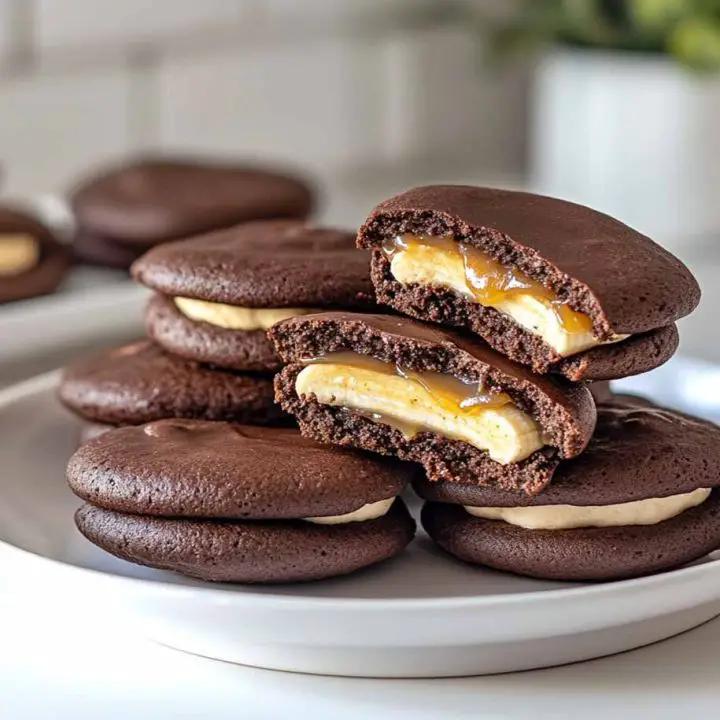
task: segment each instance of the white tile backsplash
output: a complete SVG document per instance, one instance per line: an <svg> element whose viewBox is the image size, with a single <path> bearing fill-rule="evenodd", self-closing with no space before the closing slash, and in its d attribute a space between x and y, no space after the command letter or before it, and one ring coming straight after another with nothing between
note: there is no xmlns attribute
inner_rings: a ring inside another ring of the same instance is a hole
<svg viewBox="0 0 720 720"><path fill-rule="evenodd" d="M14 29L12 23L13 18L12 7L13 0L0 0L0 70L7 61L12 46L13 40L13 33Z"/></svg>
<svg viewBox="0 0 720 720"><path fill-rule="evenodd" d="M41 48L74 47L78 45L101 46L106 43L131 43L151 39L160 39L171 35L188 33L200 27L219 27L240 21L248 8L248 0L36 0L36 34Z"/></svg>
<svg viewBox="0 0 720 720"><path fill-rule="evenodd" d="M376 158L380 151L384 109L377 93L383 73L382 58L371 45L329 39L311 44L299 44L241 54L229 53L189 61L168 59L160 69L160 138L165 147L188 146L211 151L229 151L242 156L259 157L302 164L318 170Z"/></svg>
<svg viewBox="0 0 720 720"><path fill-rule="evenodd" d="M436 159L461 159L463 168L516 173L524 160L524 87L521 72L485 73L478 55L477 38L457 20L437 13L443 4L429 0L0 0L0 162L6 169L8 191L36 192L59 187L87 164L117 153L159 146L249 157L300 165L326 178L383 176L439 166Z"/></svg>
<svg viewBox="0 0 720 720"><path fill-rule="evenodd" d="M63 78L44 76L8 81L0 84L0 162L4 167L3 193L10 195L32 195L64 189L69 180L104 158L130 150L127 124L129 83L125 72Z"/></svg>
<svg viewBox="0 0 720 720"><path fill-rule="evenodd" d="M410 9L428 4L428 0L258 0L257 5L259 11L267 15L275 15L286 16L290 14L297 14L326 15L331 12L337 19L350 19L363 15L368 15L380 12L388 13Z"/></svg>

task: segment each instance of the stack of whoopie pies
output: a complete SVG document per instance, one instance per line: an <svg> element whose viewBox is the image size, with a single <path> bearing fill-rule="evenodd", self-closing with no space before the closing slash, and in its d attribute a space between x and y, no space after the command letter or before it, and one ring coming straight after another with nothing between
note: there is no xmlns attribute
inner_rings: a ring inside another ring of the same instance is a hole
<svg viewBox="0 0 720 720"><path fill-rule="evenodd" d="M310 580L349 572L398 554L411 540L416 526L398 495L409 482L424 501L422 523L436 545L462 560L524 575L561 580L605 580L645 575L698 559L720 545L720 428L631 396L613 395L607 381L652 370L673 356L678 340L675 321L694 310L701 293L689 270L651 240L611 218L578 205L524 193L458 186L417 188L380 204L355 234L289 220L254 222L153 248L132 266L133 277L156 292L145 311L149 339L79 363L67 370L59 393L67 406L105 432L82 446L68 465L69 483L86 504L76 514L77 527L95 544L126 560L212 580L258 582ZM274 372L275 399L300 427L269 427L283 420L269 389Z"/></svg>
<svg viewBox="0 0 720 720"><path fill-rule="evenodd" d="M147 305L145 319L150 338L82 360L66 369L58 392L64 404L87 422L82 446L69 463L68 478L73 491L87 503L76 514L77 527L92 542L123 559L210 580L244 582L278 582L308 580L347 573L398 554L412 539L416 526L398 495L417 472L412 465L352 450L327 447L302 437L297 429L269 426L290 423L273 398L272 374L281 366L265 331L278 320L324 310L372 310L375 306L369 274L369 254L356 251L354 232L314 226L295 220L258 221L156 247L133 264L132 276L156 292Z"/></svg>
<svg viewBox="0 0 720 720"><path fill-rule="evenodd" d="M338 312L298 316L280 322L268 332L286 366L276 378L276 395L306 437L421 463L426 473L414 481L415 491L426 500L421 517L427 533L443 550L463 560L530 576L566 580L605 580L648 574L695 560L720 547L720 430L711 424L628 396L612 396L604 382L648 371L670 359L679 343L675 321L691 312L699 302L700 288L684 265L649 239L612 218L576 204L525 193L460 186L418 187L379 204L358 232L358 247L372 251L372 278L377 300L405 317Z"/></svg>

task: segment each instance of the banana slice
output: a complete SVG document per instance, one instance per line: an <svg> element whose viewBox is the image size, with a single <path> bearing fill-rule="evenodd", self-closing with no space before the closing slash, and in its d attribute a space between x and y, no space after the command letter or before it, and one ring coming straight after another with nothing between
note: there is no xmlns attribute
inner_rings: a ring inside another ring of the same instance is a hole
<svg viewBox="0 0 720 720"><path fill-rule="evenodd" d="M40 255L39 244L35 238L27 234L8 234L0 236L0 276L9 276L18 275L31 269L37 265Z"/></svg>
<svg viewBox="0 0 720 720"><path fill-rule="evenodd" d="M511 403L482 409L474 408L451 407L440 403L424 385L402 375L388 374L348 365L323 362L309 365L300 372L296 380L296 390L299 395L315 395L319 403L350 408L372 416L378 421L398 427L409 437L420 431L432 431L447 437L463 441L489 453L492 459L502 464L514 463L523 460L544 445L540 431L532 418Z"/></svg>
<svg viewBox="0 0 720 720"><path fill-rule="evenodd" d="M590 330L567 330L556 312L546 302L528 293L514 292L501 298L495 298L489 306L508 316L525 329L539 336L561 356L566 357L605 343L598 341ZM403 284L417 283L421 285L447 288L472 302L478 302L468 286L463 259L460 253L451 253L437 247L417 245L394 254L391 263L391 272L397 281ZM620 342L628 335L618 335L609 342Z"/></svg>

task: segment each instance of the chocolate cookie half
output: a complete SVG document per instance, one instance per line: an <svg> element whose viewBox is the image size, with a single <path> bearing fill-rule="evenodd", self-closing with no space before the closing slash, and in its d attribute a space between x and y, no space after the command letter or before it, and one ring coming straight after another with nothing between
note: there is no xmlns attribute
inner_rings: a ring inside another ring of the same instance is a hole
<svg viewBox="0 0 720 720"><path fill-rule="evenodd" d="M591 437L597 412L589 390L581 385L573 385L560 378L537 376L474 339L404 318L346 313L328 313L293 318L277 324L268 332L280 356L288 364L275 379L276 398L297 420L303 433L320 441L357 447L422 463L430 479L498 486L510 490L536 494L548 484L560 460L580 454Z"/></svg>
<svg viewBox="0 0 720 720"><path fill-rule="evenodd" d="M532 194L466 186L432 186L413 189L379 204L359 231L357 246L373 250L372 275L378 301L412 317L465 328L477 334L499 351L539 373L560 373L574 381L612 379L643 373L669 360L678 345L675 321L691 312L699 304L700 288L685 266L653 241L612 218L576 204Z"/></svg>
<svg viewBox="0 0 720 720"><path fill-rule="evenodd" d="M68 270L70 257L68 251L55 237L48 228L32 216L18 210L7 207L0 207L0 303L24 299L51 293L60 285Z"/></svg>
<svg viewBox="0 0 720 720"><path fill-rule="evenodd" d="M168 570L208 581L242 583L287 583L316 580L345 575L390 559L402 552L414 536L415 524L402 500L398 499L386 514L376 519L333 526L296 521L268 521L242 522L161 518L120 513L86 505L77 510L75 521L79 530L90 542L126 561L162 570Z"/></svg>
<svg viewBox="0 0 720 720"><path fill-rule="evenodd" d="M422 515L424 527L437 545L461 559L520 574L559 580L610 580L649 574L687 563L720 548L720 430L710 423L630 398L599 407L597 429L584 454L560 465L550 488L535 497L517 497L493 488L454 483L431 483L418 478L413 486L427 502Z"/></svg>
<svg viewBox="0 0 720 720"><path fill-rule="evenodd" d="M290 429L249 427L219 422L164 420L140 426L115 429L83 446L70 460L66 477L73 491L88 503L75 517L79 528L92 542L127 560L208 579L242 582L280 582L315 579L349 572L398 554L411 540L416 526L398 496L417 472L414 466L350 450L319 445Z"/></svg>
<svg viewBox="0 0 720 720"><path fill-rule="evenodd" d="M171 352L192 359L235 370L273 371L279 368L280 362L265 335L267 329L279 320L328 308L369 309L375 307L369 273L369 256L354 249L355 235L348 231L312 226L293 221L267 221L247 224L223 231L155 248L133 265L133 278L160 293L148 305L145 319L148 332L161 345Z"/></svg>
<svg viewBox="0 0 720 720"><path fill-rule="evenodd" d="M307 218L314 203L314 195L310 186L302 179L266 168L221 164L211 160L143 158L107 168L80 183L71 191L70 200L79 230L75 247L76 256L88 262L126 268L145 250L160 243L230 226L242 222L270 218Z"/></svg>
<svg viewBox="0 0 720 720"><path fill-rule="evenodd" d="M213 369L169 354L150 341L144 340L99 353L70 365L64 370L58 391L60 400L70 410L86 420L107 425L136 425L164 418L195 418L211 420L228 420L250 424L267 424L276 422L284 416L280 407L273 402L272 378Z"/></svg>

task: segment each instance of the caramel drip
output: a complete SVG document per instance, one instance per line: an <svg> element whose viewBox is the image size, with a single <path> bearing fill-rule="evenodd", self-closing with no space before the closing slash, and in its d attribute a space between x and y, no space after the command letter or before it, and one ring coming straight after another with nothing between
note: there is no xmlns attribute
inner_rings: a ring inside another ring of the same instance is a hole
<svg viewBox="0 0 720 720"><path fill-rule="evenodd" d="M476 416L486 409L500 407L511 402L511 398L503 392L495 392L483 387L478 381L465 381L450 375L430 371L418 372L399 365L383 362L371 357L353 352L334 352L305 361L309 363L326 363L353 367L387 375L396 375L418 384L444 409L456 415ZM373 419L381 420L377 413L373 413Z"/></svg>
<svg viewBox="0 0 720 720"><path fill-rule="evenodd" d="M515 268L503 265L479 250L463 242L454 240L451 236L404 235L386 239L383 245L383 249L387 256L391 258L398 253L424 247L438 250L451 256L459 257L462 261L467 289L478 303L491 308L514 294L529 295L546 305L556 316L559 322L568 333L583 333L592 331L592 320L586 315L574 310L565 302L558 299L552 291Z"/></svg>

